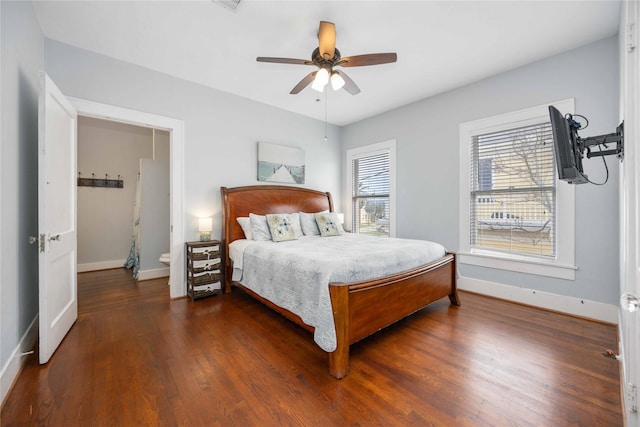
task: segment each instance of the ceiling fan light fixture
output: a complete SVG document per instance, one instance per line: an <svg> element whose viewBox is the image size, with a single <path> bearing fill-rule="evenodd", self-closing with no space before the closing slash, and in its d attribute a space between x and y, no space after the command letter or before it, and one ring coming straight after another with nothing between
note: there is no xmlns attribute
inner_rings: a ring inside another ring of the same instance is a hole
<svg viewBox="0 0 640 427"><path fill-rule="evenodd" d="M321 93L324 91L324 85L319 85L317 81L313 80L315 81L311 84L311 87L312 89L317 91Z"/></svg>
<svg viewBox="0 0 640 427"><path fill-rule="evenodd" d="M336 91L340 89L345 85L345 81L337 72L333 72L330 79L333 90Z"/></svg>
<svg viewBox="0 0 640 427"><path fill-rule="evenodd" d="M328 84L330 77L329 71L325 68L320 68L317 73L313 82L312 87L315 90L319 92L323 92L325 86Z"/></svg>

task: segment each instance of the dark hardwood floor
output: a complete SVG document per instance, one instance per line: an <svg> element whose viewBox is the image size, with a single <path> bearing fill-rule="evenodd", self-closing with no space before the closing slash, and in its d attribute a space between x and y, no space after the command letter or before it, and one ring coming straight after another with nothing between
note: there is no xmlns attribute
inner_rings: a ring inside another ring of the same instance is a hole
<svg viewBox="0 0 640 427"><path fill-rule="evenodd" d="M601 356L603 349L617 349L616 327L561 315L462 292L460 308L451 307L445 299L351 347L351 374L339 381L328 374L327 355L315 345L309 333L238 291L193 302L187 299L170 300L166 279L134 283L125 269L79 274L79 318L48 364L40 367L35 356L31 356L4 404L0 418L2 426L421 426L622 426L618 361Z"/></svg>

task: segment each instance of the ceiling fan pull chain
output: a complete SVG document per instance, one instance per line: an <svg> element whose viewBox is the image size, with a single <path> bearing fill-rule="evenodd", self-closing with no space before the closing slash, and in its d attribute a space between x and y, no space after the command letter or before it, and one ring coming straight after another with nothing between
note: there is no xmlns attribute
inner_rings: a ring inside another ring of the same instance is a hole
<svg viewBox="0 0 640 427"><path fill-rule="evenodd" d="M326 142L328 141L327 132L327 126L328 128L327 121L328 102L328 91L325 91L325 134L324 141Z"/></svg>

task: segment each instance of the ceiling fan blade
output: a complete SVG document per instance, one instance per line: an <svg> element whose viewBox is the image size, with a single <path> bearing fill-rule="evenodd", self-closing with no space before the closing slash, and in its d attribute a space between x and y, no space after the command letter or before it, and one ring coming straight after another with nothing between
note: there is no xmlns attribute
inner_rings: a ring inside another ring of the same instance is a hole
<svg viewBox="0 0 640 427"><path fill-rule="evenodd" d="M314 65L312 61L300 59L285 58L271 57L258 57L255 59L259 62L279 63L288 64L310 65Z"/></svg>
<svg viewBox="0 0 640 427"><path fill-rule="evenodd" d="M337 75L341 76L345 83L343 87L343 89L344 89L352 95L357 95L361 91L360 89L352 79L343 72L342 72L338 70L334 70L334 73L339 74Z"/></svg>
<svg viewBox="0 0 640 427"><path fill-rule="evenodd" d="M336 37L335 24L330 22L324 21L320 21L319 32L318 30L319 47L319 51L322 58L326 60L330 60L334 57L335 51Z"/></svg>
<svg viewBox="0 0 640 427"><path fill-rule="evenodd" d="M347 67L361 66L376 65L397 62L397 53L377 53L375 54L369 54L359 55L348 57L343 58L334 65L338 66Z"/></svg>
<svg viewBox="0 0 640 427"><path fill-rule="evenodd" d="M309 74L300 81L290 92L290 94L296 94L298 93L312 83L318 71L314 71Z"/></svg>

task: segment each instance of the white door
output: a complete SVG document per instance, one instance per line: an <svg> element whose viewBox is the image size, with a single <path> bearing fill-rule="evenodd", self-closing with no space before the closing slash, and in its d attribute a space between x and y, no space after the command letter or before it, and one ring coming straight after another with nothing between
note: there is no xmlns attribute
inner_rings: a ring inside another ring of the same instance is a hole
<svg viewBox="0 0 640 427"><path fill-rule="evenodd" d="M42 365L48 361L77 318L77 290L76 181L77 115L76 111L46 74L41 71L40 78L38 143L39 267L39 360Z"/></svg>
<svg viewBox="0 0 640 427"><path fill-rule="evenodd" d="M640 60L640 44L639 40L640 6L639 2L624 2L624 26L619 30L624 32L623 73L623 84L622 98L624 110L624 159L622 166L621 220L622 224L622 264L621 275L623 296L621 300L622 308L619 327L623 354L622 384L625 410L625 425L629 427L640 426L638 387L640 383L640 310L638 310L638 299L640 295L640 145Z"/></svg>

